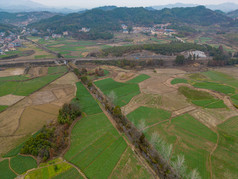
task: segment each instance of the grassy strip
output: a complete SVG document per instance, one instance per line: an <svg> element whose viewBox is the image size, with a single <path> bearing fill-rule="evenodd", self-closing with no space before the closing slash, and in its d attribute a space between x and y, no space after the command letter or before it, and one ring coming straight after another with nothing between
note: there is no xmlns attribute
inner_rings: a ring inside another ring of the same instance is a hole
<svg viewBox="0 0 238 179"><path fill-rule="evenodd" d="M172 80L171 83L172 85L182 83L187 83L189 82L185 79L180 78L176 78Z"/></svg>
<svg viewBox="0 0 238 179"><path fill-rule="evenodd" d="M1 112L7 108L9 106L1 105L0 106L0 112Z"/></svg>

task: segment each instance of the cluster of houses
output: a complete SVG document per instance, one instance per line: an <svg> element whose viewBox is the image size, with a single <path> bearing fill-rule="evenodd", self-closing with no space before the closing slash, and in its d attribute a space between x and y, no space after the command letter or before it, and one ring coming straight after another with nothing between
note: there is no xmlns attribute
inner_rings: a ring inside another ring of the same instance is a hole
<svg viewBox="0 0 238 179"><path fill-rule="evenodd" d="M13 33L11 33L8 35L7 36L5 32L0 32L0 55L4 55L5 53L6 52L11 51L15 51L17 47L21 47L22 45L21 41L17 35Z"/></svg>
<svg viewBox="0 0 238 179"><path fill-rule="evenodd" d="M171 35L176 34L176 31L172 29L168 29L167 27L172 24L168 23L165 23L167 24L157 24L152 27L134 27L132 28L131 33L149 33L153 35L166 35L173 36ZM124 33L129 33L129 29L127 25L123 24L121 26L123 34Z"/></svg>

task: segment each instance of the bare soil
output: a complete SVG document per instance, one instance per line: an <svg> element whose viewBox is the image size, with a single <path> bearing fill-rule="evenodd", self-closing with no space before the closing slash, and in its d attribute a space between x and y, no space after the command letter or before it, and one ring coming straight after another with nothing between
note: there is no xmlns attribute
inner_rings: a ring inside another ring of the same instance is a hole
<svg viewBox="0 0 238 179"><path fill-rule="evenodd" d="M0 105L5 105L10 106L14 104L24 98L26 96L18 96L10 94L8 95L7 95L0 97Z"/></svg>
<svg viewBox="0 0 238 179"><path fill-rule="evenodd" d="M8 69L1 71L0 72L0 77L13 76L17 75L21 75L25 73L24 72L25 68L8 68Z"/></svg>
<svg viewBox="0 0 238 179"><path fill-rule="evenodd" d="M75 96L76 88L74 83L78 81L76 76L72 73L68 73L62 77L47 86L27 97L15 104L10 107L0 114L0 155L6 152L10 149L17 145L17 143L11 143L16 141L15 138L20 139L33 133L40 129L45 125L57 119L58 112L61 107L64 103L70 102Z"/></svg>

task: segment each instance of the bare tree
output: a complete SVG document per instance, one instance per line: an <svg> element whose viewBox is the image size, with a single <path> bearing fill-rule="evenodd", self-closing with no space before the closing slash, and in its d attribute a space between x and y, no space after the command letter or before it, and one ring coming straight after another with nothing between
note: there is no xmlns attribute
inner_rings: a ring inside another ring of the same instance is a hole
<svg viewBox="0 0 238 179"><path fill-rule="evenodd" d="M110 102L114 104L117 99L117 97L114 91L110 91L109 95L108 93L108 97L110 101Z"/></svg>

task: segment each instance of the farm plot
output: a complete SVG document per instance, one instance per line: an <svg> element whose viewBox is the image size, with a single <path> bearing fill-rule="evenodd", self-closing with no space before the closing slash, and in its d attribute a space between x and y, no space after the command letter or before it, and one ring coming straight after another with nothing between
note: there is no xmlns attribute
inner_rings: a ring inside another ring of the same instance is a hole
<svg viewBox="0 0 238 179"><path fill-rule="evenodd" d="M122 155L126 151L127 145L123 138L118 133L104 113L103 114L97 103L96 103L91 95L85 88L81 83L77 83L78 90L77 95L78 101L81 105L82 111L87 113L89 116L84 117L79 121L75 125L71 133L71 143L70 148L64 156L67 160L75 165L80 168L82 172L84 172L87 177L92 178L108 178L111 174L113 170L116 166ZM88 102L83 102L84 100L90 100L90 107ZM87 112L88 108L94 109ZM138 163L139 167L144 168ZM134 166L128 165L132 168ZM148 172L147 175L151 175Z"/></svg>
<svg viewBox="0 0 238 179"><path fill-rule="evenodd" d="M114 104L119 106L123 106L127 104L132 98L140 93L139 87L138 84L128 83L121 83L117 82L110 78L107 78L107 79L96 81L95 84L103 93L113 100Z"/></svg>
<svg viewBox="0 0 238 179"><path fill-rule="evenodd" d="M11 167L16 173L21 174L22 174L28 170L34 168L38 167L37 166L36 160L29 156L25 156L17 155L17 156L10 159L10 163Z"/></svg>
<svg viewBox="0 0 238 179"><path fill-rule="evenodd" d="M235 94L235 88L225 85L219 84L220 83L210 82L198 82L192 85L195 86L193 87L207 89L223 93L229 95Z"/></svg>
<svg viewBox="0 0 238 179"><path fill-rule="evenodd" d="M29 172L25 177L25 179L31 179L40 178L38 179L53 178L59 179L61 178L63 179L64 177L67 178L72 179L74 178L79 179L83 178L76 169L69 164L60 159L57 158L57 159L52 160L47 163L40 164L39 168L36 168L36 169Z"/></svg>
<svg viewBox="0 0 238 179"><path fill-rule="evenodd" d="M161 109L155 108L150 108L142 106L141 106L129 114L127 116L130 121L135 124L135 126L144 128L162 121L169 119L171 115L171 113L167 111Z"/></svg>
<svg viewBox="0 0 238 179"><path fill-rule="evenodd" d="M218 147L212 156L212 160L214 173L214 177L229 178L237 178L238 176L237 170L238 162L238 155L237 157L238 149L238 116L229 119L223 123L219 125L218 124L219 140Z"/></svg>
<svg viewBox="0 0 238 179"><path fill-rule="evenodd" d="M172 156L171 161L174 161L175 155L182 154L185 158L185 162L186 166L189 166L188 170L197 168L202 178L209 178L209 168L208 164L209 154L216 142L217 138L216 134L207 127L199 122L191 116L187 114L185 114L172 119L171 122L164 122L147 129L145 132L146 137L150 140L152 135L155 133L157 133L168 143L173 145L173 152Z"/></svg>
<svg viewBox="0 0 238 179"><path fill-rule="evenodd" d="M189 82L185 79L181 78L176 78L172 80L171 83L172 85L182 83L187 83Z"/></svg>
<svg viewBox="0 0 238 179"><path fill-rule="evenodd" d="M59 73L57 74L49 75L32 79L27 81L18 81L20 82L14 81L5 81L1 82L0 89L0 96L4 96L10 94L22 96L27 96L37 90L51 82L56 79L63 75L63 73Z"/></svg>
<svg viewBox="0 0 238 179"><path fill-rule="evenodd" d="M194 104L198 106L200 106L206 108L226 108L226 106L222 100L217 99L208 93L204 91L201 91L195 90L185 86L180 86L182 87L179 87L178 91L182 94L190 101Z"/></svg>
<svg viewBox="0 0 238 179"><path fill-rule="evenodd" d="M150 78L151 77L145 74L142 74L126 82L129 83L136 83L137 84L145 80Z"/></svg>
<svg viewBox="0 0 238 179"><path fill-rule="evenodd" d="M116 167L109 177L110 179L119 178L123 179L124 178L131 178L129 179L136 178L143 178L145 179L152 178L152 177L145 168L141 166L141 165L138 161L130 148L127 148L123 155L122 156Z"/></svg>
<svg viewBox="0 0 238 179"><path fill-rule="evenodd" d="M58 66L54 67L48 67L48 74L62 73L65 73L67 71L67 67L65 66Z"/></svg>
<svg viewBox="0 0 238 179"><path fill-rule="evenodd" d="M0 172L1 176L0 174L1 179L13 179L17 176L16 175L9 167L9 160L7 159L0 162Z"/></svg>
<svg viewBox="0 0 238 179"><path fill-rule="evenodd" d="M114 128L107 118L104 113L100 113L95 115L83 118L76 124L72 131L71 138L71 145L70 150L66 153L65 158L77 166L90 178L106 178L109 176L116 164L119 160L127 145L123 139Z"/></svg>
<svg viewBox="0 0 238 179"><path fill-rule="evenodd" d="M83 84L79 82L77 83L76 84L77 88L76 99L73 99L79 103L82 110L84 112L88 115L96 114L102 112L102 111L95 100L93 98L87 90L83 85Z"/></svg>

